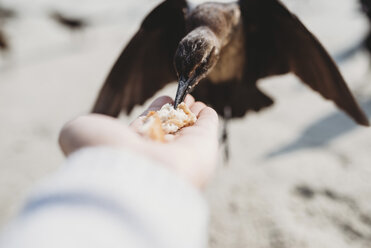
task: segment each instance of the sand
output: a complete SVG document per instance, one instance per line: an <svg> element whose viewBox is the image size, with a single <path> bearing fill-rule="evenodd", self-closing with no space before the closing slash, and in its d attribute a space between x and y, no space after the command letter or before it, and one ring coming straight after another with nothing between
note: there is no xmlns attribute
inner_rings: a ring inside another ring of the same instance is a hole
<svg viewBox="0 0 371 248"><path fill-rule="evenodd" d="M220 162L215 179L205 193L211 209L210 247L216 248L265 247L280 248L371 247L371 146L371 130L356 125L330 103L304 86L292 75L262 80L261 87L276 100L274 107L258 114L250 114L243 119L233 121L229 124L231 157L227 165ZM63 158L57 144L58 132L64 123L75 116L89 112L104 78L121 50L138 26L142 18L158 1L143 0L133 1L98 0L84 1L42 1L8 0L2 2L19 9L19 18L10 22L6 28L14 48L10 54L0 54L0 227L4 226L16 213L28 192L37 181L47 176L61 166ZM358 12L356 0L309 0L305 1L285 0L288 5L318 37L332 54L339 54L359 42L367 31L366 21ZM342 72L367 113L371 117L371 92L368 56L364 53L359 52L340 65ZM51 9L57 9L88 18L90 25L83 33L72 33L50 21L47 12ZM175 83L158 94L168 94L175 97ZM142 108L138 107L131 117L121 117L122 122L129 122Z"/></svg>

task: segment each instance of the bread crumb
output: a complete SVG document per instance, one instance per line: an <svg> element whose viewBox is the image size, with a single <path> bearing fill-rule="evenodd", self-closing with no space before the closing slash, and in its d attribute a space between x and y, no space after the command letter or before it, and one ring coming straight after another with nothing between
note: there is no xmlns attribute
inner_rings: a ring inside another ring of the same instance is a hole
<svg viewBox="0 0 371 248"><path fill-rule="evenodd" d="M140 132L144 135L154 140L160 141L162 142L170 140L168 136L177 133L181 128L193 125L197 119L195 115L190 110L184 102L179 104L176 110L174 109L173 105L169 104L165 104L159 111L152 111L147 114L147 116L142 119L143 123Z"/></svg>

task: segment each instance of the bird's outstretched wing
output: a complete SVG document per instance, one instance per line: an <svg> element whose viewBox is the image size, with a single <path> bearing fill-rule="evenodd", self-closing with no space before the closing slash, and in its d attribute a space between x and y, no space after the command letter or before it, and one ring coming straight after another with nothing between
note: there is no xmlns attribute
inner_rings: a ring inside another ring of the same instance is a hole
<svg viewBox="0 0 371 248"><path fill-rule="evenodd" d="M135 105L140 104L152 96L160 89L170 82L176 80L176 74L173 65L173 59L178 43L185 34L185 12L187 5L185 0L166 0L154 9L144 20L139 30L131 40L117 60L107 78L100 92L92 111L93 112L117 117L123 109L129 114Z"/></svg>
<svg viewBox="0 0 371 248"><path fill-rule="evenodd" d="M357 103L346 84L337 67L334 62L320 43L293 14L292 15L284 5L277 0L240 0L241 12L243 19L246 36L246 50L247 62L246 69L247 80L257 80L264 77L291 72L295 73L303 82L319 93L325 98L333 101L339 108L343 110L355 120L359 124L368 126L369 122L366 116Z"/></svg>

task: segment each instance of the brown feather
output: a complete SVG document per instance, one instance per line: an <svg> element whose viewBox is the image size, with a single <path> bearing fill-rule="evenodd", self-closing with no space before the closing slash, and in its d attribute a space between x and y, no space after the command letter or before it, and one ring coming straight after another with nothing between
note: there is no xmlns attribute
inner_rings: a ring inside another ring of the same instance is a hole
<svg viewBox="0 0 371 248"><path fill-rule="evenodd" d="M232 40L220 49L225 49L213 71L197 85L194 94L198 100L202 100L214 107L219 114L223 115L225 106L229 106L232 110L232 117L243 117L248 110L258 111L273 104L273 100L257 88L257 82L260 78L292 72L298 76L304 83L319 93L325 98L331 100L340 108L360 124L369 126L368 119L358 105L347 86L336 65L317 39L306 29L302 23L277 0L240 0L238 6L234 3L223 5L216 3L208 3L196 8L194 15L189 14L185 17L187 5L186 0L166 0L149 14L143 22L140 29L121 54L107 78L92 112L118 116L123 108L129 113L136 104L142 104L168 83L177 79L173 64L173 58L179 42L186 34L186 25L197 27L206 23L211 30L218 30L218 35L221 44L226 41L221 39L234 28L234 33L238 34L238 26L229 24L227 19L216 18L219 12L220 17L227 13L241 13L244 36L232 35ZM232 49L228 48L240 49L241 53L233 53L232 60L227 56ZM194 57L198 54L191 53L178 58L184 60L188 56ZM193 42L197 43L198 38L186 36ZM240 48L236 48L236 44L243 44ZM226 65L228 69L227 73L223 70ZM210 14L202 14L204 9ZM236 61L244 65L235 65ZM208 12L213 11L213 16Z"/></svg>
<svg viewBox="0 0 371 248"><path fill-rule="evenodd" d="M177 79L173 64L173 59L175 51L180 40L185 34L185 21L183 9L186 7L185 1L181 1L167 0L161 4L150 13L143 22L140 29L132 39L117 60L106 80L95 104L93 108L93 112L114 116L118 116L122 109L125 109L129 114L136 104L142 104L159 90L167 84Z"/></svg>
<svg viewBox="0 0 371 248"><path fill-rule="evenodd" d="M368 126L369 122L366 116L355 100L347 86L336 65L326 51L315 37L304 26L296 17L292 14L277 0L242 0L240 2L245 25L246 35L246 48L247 52L246 77L250 82L255 82L260 78L268 76L293 72L307 85L319 93L325 98L333 101L339 108L343 110L357 122L362 125Z"/></svg>

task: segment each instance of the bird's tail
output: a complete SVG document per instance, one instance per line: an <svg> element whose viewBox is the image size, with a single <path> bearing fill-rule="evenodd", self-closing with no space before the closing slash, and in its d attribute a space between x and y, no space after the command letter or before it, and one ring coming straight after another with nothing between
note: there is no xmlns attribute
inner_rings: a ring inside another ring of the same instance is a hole
<svg viewBox="0 0 371 248"><path fill-rule="evenodd" d="M258 112L263 109L273 105L274 101L268 96L255 86L246 86L237 88L237 89L233 95L232 99L232 117L243 117L247 111L253 111Z"/></svg>
<svg viewBox="0 0 371 248"><path fill-rule="evenodd" d="M245 103L247 110L252 110L257 112L260 111L260 110L270 106L273 105L274 101L268 96L256 87L253 87L247 91L245 97L246 97L246 101Z"/></svg>

